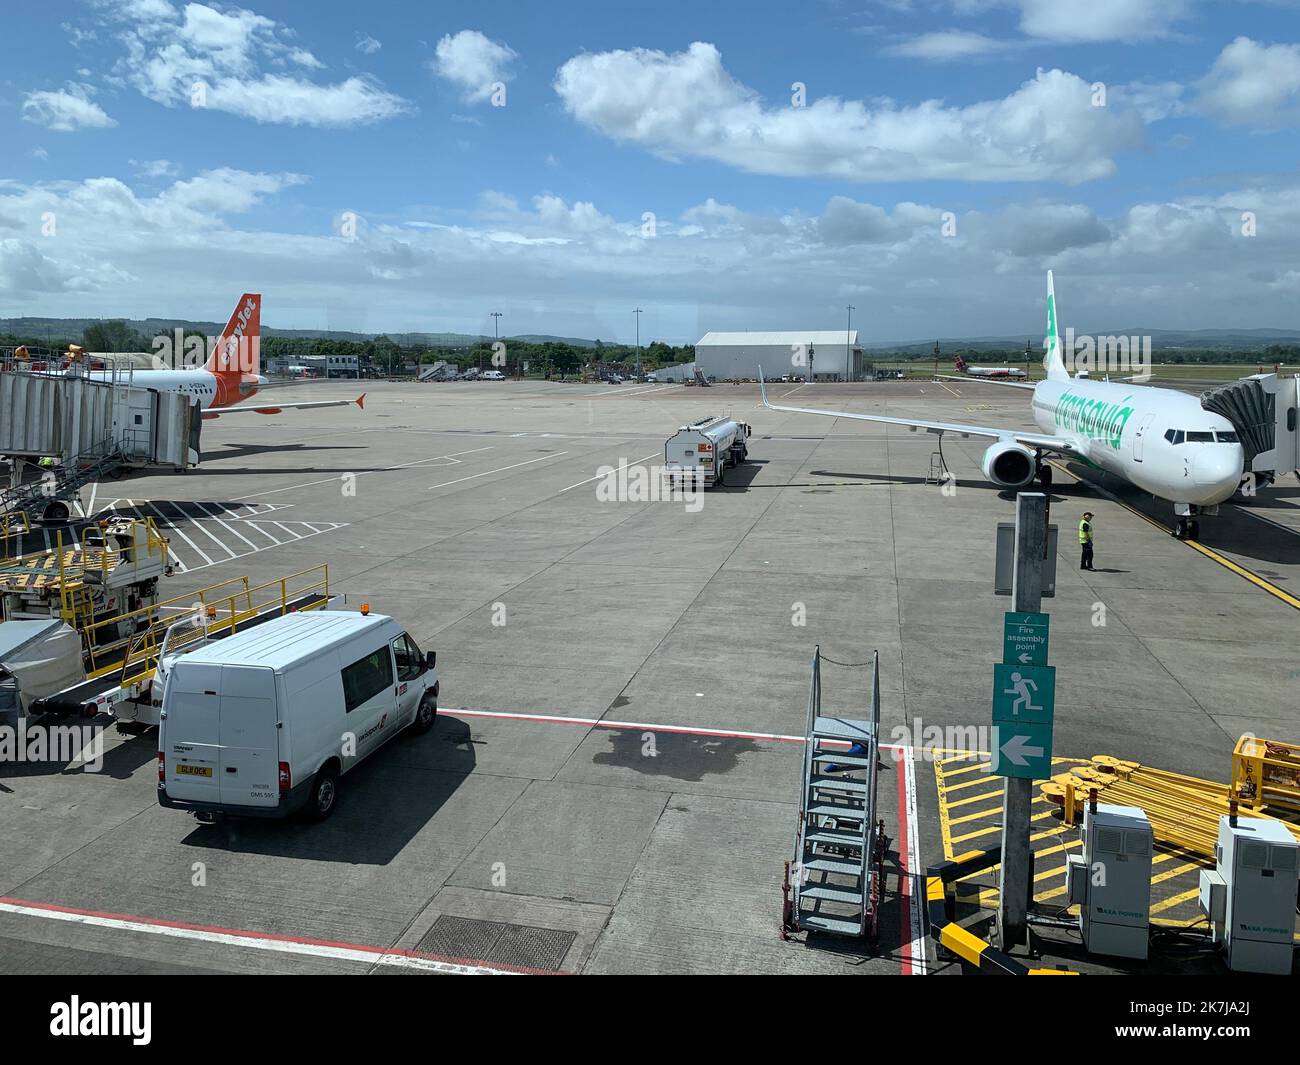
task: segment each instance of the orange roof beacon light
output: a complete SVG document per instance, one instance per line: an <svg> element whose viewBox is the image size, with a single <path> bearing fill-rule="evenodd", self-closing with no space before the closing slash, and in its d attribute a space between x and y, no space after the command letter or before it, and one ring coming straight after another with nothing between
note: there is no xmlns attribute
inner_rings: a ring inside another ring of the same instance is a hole
<svg viewBox="0 0 1300 1065"><path fill-rule="evenodd" d="M360 607L360 613L364 616L368 616L370 609L370 605L367 603L362 603Z"/></svg>
<svg viewBox="0 0 1300 1065"><path fill-rule="evenodd" d="M207 606L206 611L206 616L210 619L215 618L217 614L217 610L215 606Z"/></svg>

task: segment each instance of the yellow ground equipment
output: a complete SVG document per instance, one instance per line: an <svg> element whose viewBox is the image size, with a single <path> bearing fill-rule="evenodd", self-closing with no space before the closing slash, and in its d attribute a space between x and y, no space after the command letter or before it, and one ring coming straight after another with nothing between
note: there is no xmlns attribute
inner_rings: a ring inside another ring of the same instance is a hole
<svg viewBox="0 0 1300 1065"><path fill-rule="evenodd" d="M41 701L36 708L41 713L93 715L106 710L121 719L154 725L162 691L155 691L155 676L168 658L285 613L323 608L330 603L328 565L322 565L255 586L245 575L185 595L150 604L129 613L94 621L83 629L87 681Z"/></svg>
<svg viewBox="0 0 1300 1065"><path fill-rule="evenodd" d="M0 561L0 616L7 620L59 618L83 633L93 624L107 618L130 613L157 601L158 580L167 572L169 541L159 533L151 519L120 518L88 525L68 543L60 532L55 548ZM127 629L110 633L113 640L128 634Z"/></svg>
<svg viewBox="0 0 1300 1065"><path fill-rule="evenodd" d="M1150 819L1156 842L1213 861L1220 817L1229 814L1233 796L1228 785L1155 768L1101 754L1041 784L1042 795L1062 807L1062 815L1067 824L1079 824L1090 792L1096 790L1102 802L1140 807ZM1300 841L1300 826L1283 818L1257 812L1257 815L1279 821Z"/></svg>
<svg viewBox="0 0 1300 1065"><path fill-rule="evenodd" d="M1233 753L1232 794L1239 804L1253 811L1265 806L1279 807L1300 810L1300 745L1245 735L1238 740Z"/></svg>

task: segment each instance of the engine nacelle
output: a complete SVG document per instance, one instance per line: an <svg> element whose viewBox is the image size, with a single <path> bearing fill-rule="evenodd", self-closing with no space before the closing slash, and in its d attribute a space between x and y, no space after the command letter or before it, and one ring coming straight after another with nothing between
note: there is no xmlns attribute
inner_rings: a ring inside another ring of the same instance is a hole
<svg viewBox="0 0 1300 1065"><path fill-rule="evenodd" d="M1037 472L1037 455L1032 449L1011 441L1000 441L991 445L985 452L981 461L981 468L985 477L997 486L1003 488L1020 488L1032 482Z"/></svg>

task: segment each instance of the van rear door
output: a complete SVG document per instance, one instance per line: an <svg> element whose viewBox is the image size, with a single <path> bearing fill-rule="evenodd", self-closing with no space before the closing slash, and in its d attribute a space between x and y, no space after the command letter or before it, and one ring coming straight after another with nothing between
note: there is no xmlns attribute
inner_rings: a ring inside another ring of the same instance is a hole
<svg viewBox="0 0 1300 1065"><path fill-rule="evenodd" d="M278 778L278 730L275 673L269 666L221 665L219 738L220 750L219 790L221 803L245 806L276 806L279 801Z"/></svg>
<svg viewBox="0 0 1300 1065"><path fill-rule="evenodd" d="M164 702L164 713L159 732L159 750L165 762L165 785L167 793L172 799L219 803L219 755L220 665L178 661L167 679Z"/></svg>

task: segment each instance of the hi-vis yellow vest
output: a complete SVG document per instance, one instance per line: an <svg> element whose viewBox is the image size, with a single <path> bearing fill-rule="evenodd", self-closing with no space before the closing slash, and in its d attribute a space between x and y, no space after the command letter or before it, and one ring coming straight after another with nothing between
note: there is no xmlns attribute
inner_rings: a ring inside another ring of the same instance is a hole
<svg viewBox="0 0 1300 1065"><path fill-rule="evenodd" d="M1091 542L1093 537L1090 523L1085 519L1080 521L1078 530L1079 542L1083 544Z"/></svg>

